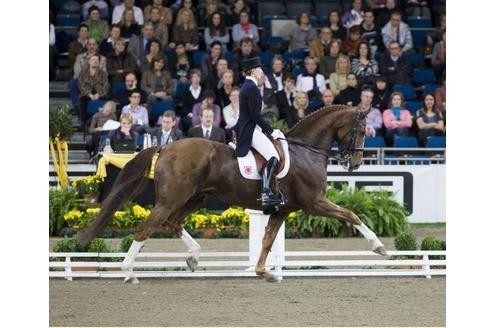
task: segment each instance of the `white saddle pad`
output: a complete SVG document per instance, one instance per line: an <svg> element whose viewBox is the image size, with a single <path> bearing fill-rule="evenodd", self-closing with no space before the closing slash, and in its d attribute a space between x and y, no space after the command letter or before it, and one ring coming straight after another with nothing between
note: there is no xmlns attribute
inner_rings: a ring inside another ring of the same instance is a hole
<svg viewBox="0 0 495 328"><path fill-rule="evenodd" d="M247 179L257 180L261 180L262 178L257 169L255 158L251 150L249 150L248 154L243 157L237 157L240 172L243 177ZM285 161L284 166L281 172L277 176L278 179L285 177L289 170L290 164L290 159L287 140L280 140L285 157ZM235 150L236 149L236 145L232 143L229 143L229 146Z"/></svg>

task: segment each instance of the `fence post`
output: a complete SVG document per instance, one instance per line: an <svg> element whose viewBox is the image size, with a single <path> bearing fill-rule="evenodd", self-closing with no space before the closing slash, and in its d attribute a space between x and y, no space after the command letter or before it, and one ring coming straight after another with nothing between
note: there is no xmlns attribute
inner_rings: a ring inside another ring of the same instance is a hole
<svg viewBox="0 0 495 328"><path fill-rule="evenodd" d="M424 265L422 266L422 270L425 271L425 276L427 279L431 279L430 270L430 265L428 264L429 265ZM429 261L429 258L427 254L423 255L423 261Z"/></svg>
<svg viewBox="0 0 495 328"><path fill-rule="evenodd" d="M72 281L72 277L70 275L72 274L72 270L70 264L71 264L71 260L70 256L66 256L65 261L66 265L67 264L69 265L65 266L65 272L67 276L64 278L67 280Z"/></svg>
<svg viewBox="0 0 495 328"><path fill-rule="evenodd" d="M250 268L247 270L254 270L256 264L261 252L262 242L265 231L265 228L268 222L269 216L262 213L262 211L247 209L245 210L249 215L249 258ZM267 263L277 263L276 267L281 267L285 261L285 223L283 223L279 230L267 259Z"/></svg>

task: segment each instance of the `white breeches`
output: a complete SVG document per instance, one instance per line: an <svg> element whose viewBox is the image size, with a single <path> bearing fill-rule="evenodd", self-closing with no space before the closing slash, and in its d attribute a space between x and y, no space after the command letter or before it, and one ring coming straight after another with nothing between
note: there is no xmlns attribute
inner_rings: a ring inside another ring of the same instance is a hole
<svg viewBox="0 0 495 328"><path fill-rule="evenodd" d="M262 131L260 127L256 124L253 134L251 146L255 149L268 161L271 157L275 157L280 160L279 156L274 146L270 140Z"/></svg>

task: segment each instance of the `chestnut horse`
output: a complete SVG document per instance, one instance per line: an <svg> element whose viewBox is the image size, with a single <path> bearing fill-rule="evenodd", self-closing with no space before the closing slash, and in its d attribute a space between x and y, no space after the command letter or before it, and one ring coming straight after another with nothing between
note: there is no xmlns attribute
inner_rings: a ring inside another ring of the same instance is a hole
<svg viewBox="0 0 495 328"><path fill-rule="evenodd" d="M260 193L260 181L246 179L241 176L234 152L231 148L224 144L200 138L189 138L180 140L165 146L156 146L143 150L127 163L120 173L110 193L103 202L99 215L87 228L78 234L78 240L84 246L106 227L112 218L113 213L138 194L146 184L154 155L159 152L154 171L156 204L150 215L138 228L131 246L122 264L122 268L126 273L125 282L138 283L132 269L134 261L145 240L149 238L155 230L167 223L180 236L189 249L191 256L185 260L193 272L198 265L200 245L181 227L181 223L187 215L201 207L207 195L214 195L225 202L246 208L263 210L258 200ZM330 146L334 140L339 146L337 157L344 168L350 171L357 169L362 161L365 126L365 117L369 112L346 106L328 106L312 113L304 118L285 135L289 143L290 161L290 169L287 175L280 180L280 188L285 198L285 205L270 215L262 243L262 250L256 266L256 274L270 282L280 281L280 278L267 271L265 267L265 261L280 227L290 212L301 209L308 214L330 217L352 223L372 245L372 251L386 256L385 248L375 235L354 213L331 202L324 196L327 189L327 165L330 154Z"/></svg>

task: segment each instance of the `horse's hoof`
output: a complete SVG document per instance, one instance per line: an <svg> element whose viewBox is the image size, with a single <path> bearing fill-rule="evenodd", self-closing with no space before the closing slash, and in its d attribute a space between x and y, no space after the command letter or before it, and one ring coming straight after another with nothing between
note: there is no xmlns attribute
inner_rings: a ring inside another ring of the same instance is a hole
<svg viewBox="0 0 495 328"><path fill-rule="evenodd" d="M127 276L124 281L124 283L139 284L139 280L134 276L131 277Z"/></svg>
<svg viewBox="0 0 495 328"><path fill-rule="evenodd" d="M271 274L267 274L265 278L266 281L272 283L280 283L282 281L282 277L275 275Z"/></svg>
<svg viewBox="0 0 495 328"><path fill-rule="evenodd" d="M376 253L383 256L387 256L387 253L384 247L385 246L380 246L378 247L372 250Z"/></svg>
<svg viewBox="0 0 495 328"><path fill-rule="evenodd" d="M191 257L186 258L186 261L187 265L191 271L191 272L195 272L196 269L198 264L198 260L191 256Z"/></svg>

